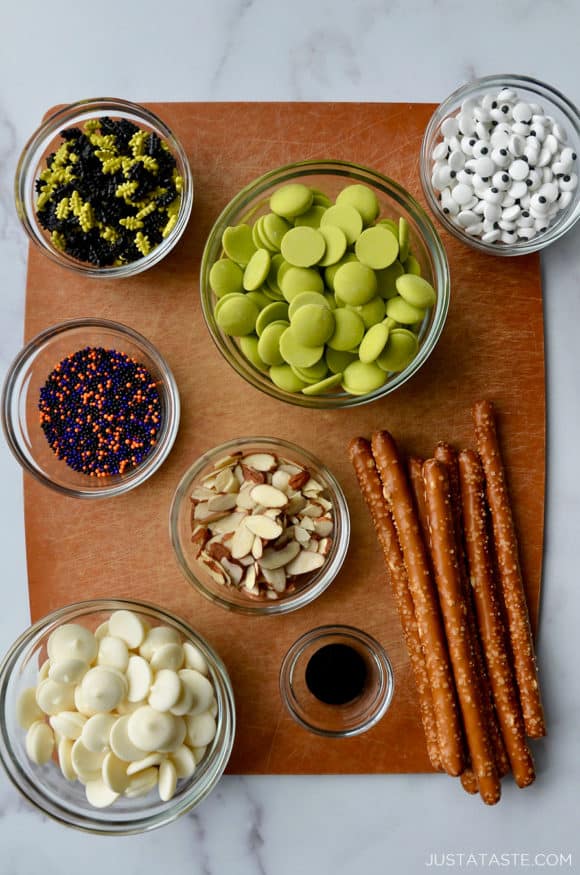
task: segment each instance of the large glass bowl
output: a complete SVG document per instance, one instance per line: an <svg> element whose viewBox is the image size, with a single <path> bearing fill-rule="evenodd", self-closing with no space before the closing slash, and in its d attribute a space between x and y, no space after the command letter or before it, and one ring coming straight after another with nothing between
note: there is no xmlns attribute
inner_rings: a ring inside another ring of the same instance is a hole
<svg viewBox="0 0 580 875"><path fill-rule="evenodd" d="M46 485L68 496L80 498L106 498L124 493L143 483L163 464L173 446L179 425L180 411L179 393L172 373L164 358L146 338L127 326L106 320L89 318L64 322L45 330L30 341L18 355L8 370L2 391L1 404L2 424L9 448L25 470ZM156 382L161 402L161 424L156 444L140 464L123 474L102 478L91 477L74 470L54 454L41 428L38 406L41 388L54 367L67 356L89 346L100 346L127 354L145 366Z"/></svg>
<svg viewBox="0 0 580 875"><path fill-rule="evenodd" d="M413 376L424 364L435 347L443 328L448 311L450 291L449 267L441 241L428 215L401 185L375 171L352 163L333 160L299 162L273 170L245 186L227 205L212 228L203 253L200 278L200 290L204 316L211 335L220 352L233 368L250 384L269 395L292 404L313 408L346 408L372 402L391 393ZM210 287L209 273L213 264L222 254L222 235L227 226L254 221L269 210L268 203L273 192L281 186L293 182L299 182L318 189L332 199L348 184L364 184L374 191L380 203L380 218L406 219L410 227L410 248L420 264L423 276L436 288L436 302L427 315L419 332L419 350L412 362L401 372L391 374L383 386L363 396L353 396L341 390L317 396L311 396L283 391L276 386L246 359L235 340L222 332L214 316L215 296Z"/></svg>
<svg viewBox="0 0 580 875"><path fill-rule="evenodd" d="M580 217L580 184L576 187L572 200L568 207L561 211L545 232L539 233L528 241L521 241L514 244L492 244L467 234L450 220L444 212L431 180L433 161L432 157L433 149L442 139L441 126L448 117L455 116L464 100L481 99L486 93L507 87L516 91L521 99L527 102L540 104L545 109L545 114L553 117L567 132L568 138L567 143L580 156L580 113L577 107L557 90L534 78L509 74L501 74L484 77L468 82L455 91L439 105L430 120L425 133L421 150L420 167L422 187L431 210L447 231L466 244L482 252L498 256L512 256L526 254L540 250L559 239L570 230Z"/></svg>
<svg viewBox="0 0 580 875"><path fill-rule="evenodd" d="M49 258L62 266L81 274L97 278L122 278L135 275L155 265L171 251L182 235L190 217L193 200L193 179L184 148L164 122L145 107L127 101L114 98L97 98L71 104L52 113L32 135L22 151L17 167L15 179L15 197L17 213L29 238ZM35 207L36 199L35 182L44 167L47 156L56 150L62 141L60 131L72 127L81 127L87 120L108 116L115 120L126 119L148 132L153 132L166 142L175 159L178 172L183 180L180 206L176 224L165 239L145 256L123 265L101 267L80 261L63 252L54 246L48 234L38 222Z"/></svg>
<svg viewBox="0 0 580 875"><path fill-rule="evenodd" d="M10 779L19 791L43 813L65 824L88 832L106 834L132 834L159 827L171 822L198 804L212 791L225 769L232 749L235 732L235 711L232 687L226 668L218 655L208 643L182 620L161 608L146 603L104 599L78 603L54 611L33 625L16 640L0 665L0 759ZM120 609L132 610L151 626L166 625L176 630L183 642L190 642L200 649L206 659L217 702L216 735L190 778L180 780L175 794L169 802L161 802L155 790L144 796L133 798L120 797L109 807L102 809L93 808L87 801L83 784L66 780L57 764L52 760L42 766L35 765L28 757L25 747L26 732L19 725L16 715L17 700L24 689L36 686L39 668L46 658L47 641L52 632L65 623L77 623L93 631L115 611Z"/></svg>
<svg viewBox="0 0 580 875"><path fill-rule="evenodd" d="M251 615L274 615L287 613L305 606L323 593L336 577L345 559L350 537L350 518L345 496L340 485L332 473L317 459L305 450L291 443L279 439L263 437L246 437L225 443L206 452L186 471L175 492L170 513L170 535L178 563L187 580L206 598L226 609ZM191 538L191 494L194 487L201 485L202 478L211 471L217 461L235 452L250 453L271 453L281 459L292 462L308 470L324 487L324 494L333 506L334 529L332 534L333 542L325 564L293 589L282 594L275 600L253 597L240 591L234 586L217 584L196 557Z"/></svg>

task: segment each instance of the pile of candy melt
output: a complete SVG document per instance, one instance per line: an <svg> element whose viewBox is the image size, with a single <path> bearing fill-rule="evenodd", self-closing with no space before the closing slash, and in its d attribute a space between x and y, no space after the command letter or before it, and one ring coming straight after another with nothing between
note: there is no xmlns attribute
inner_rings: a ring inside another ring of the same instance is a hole
<svg viewBox="0 0 580 875"><path fill-rule="evenodd" d="M118 610L94 632L76 623L64 624L51 633L47 642L48 658L40 668L37 685L23 690L17 703L17 719L27 732L25 745L28 756L37 765L47 764L55 755L64 777L71 782L78 780L84 785L87 799L92 806L102 808L112 804L122 795L129 798L145 795L156 787L161 801L169 801L175 793L179 779L190 778L216 733L217 704L204 655L192 642L183 642L178 632L170 626L149 627L139 615L127 610Z"/></svg>
<svg viewBox="0 0 580 875"><path fill-rule="evenodd" d="M525 242L544 232L571 203L579 179L575 171L577 155L567 144L567 131L537 104L520 99L516 91L505 87L499 92L488 92L479 100L471 98L464 101L458 113L445 119L441 126L442 140L433 148L432 186L439 195L441 209L451 221L467 234L493 244L515 244Z"/></svg>

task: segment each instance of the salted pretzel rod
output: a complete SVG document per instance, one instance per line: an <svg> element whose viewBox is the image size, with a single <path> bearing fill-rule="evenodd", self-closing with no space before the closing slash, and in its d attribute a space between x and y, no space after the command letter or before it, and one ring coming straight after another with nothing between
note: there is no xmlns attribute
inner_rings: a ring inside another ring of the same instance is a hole
<svg viewBox="0 0 580 875"><path fill-rule="evenodd" d="M468 573L463 537L464 528L463 524L457 450L446 442L439 442L434 449L434 458L446 465L448 477L455 539L456 553L466 602L468 629L471 638L476 670L479 676L482 692L484 712L492 745L498 775L502 777L510 771L510 764L494 708L489 680L486 670Z"/></svg>
<svg viewBox="0 0 580 875"><path fill-rule="evenodd" d="M423 473L431 541L431 553L450 654L472 767L477 778L480 795L486 804L495 804L500 798L501 788L484 711L481 681L476 669L471 637L467 621L467 607L464 589L458 564L448 476L446 466L434 458L424 462Z"/></svg>
<svg viewBox="0 0 580 875"><path fill-rule="evenodd" d="M545 736L546 731L528 610L519 560L517 540L496 429L493 404L489 401L483 400L475 404L472 410L478 449L485 475L487 500L491 513L494 543L500 584L505 606L516 679L521 703L526 733L533 738Z"/></svg>
<svg viewBox="0 0 580 875"><path fill-rule="evenodd" d="M460 717L443 624L441 619L437 594L430 571L407 478L394 441L389 432L381 431L372 435L372 451L396 528L405 566L432 695L442 768L452 776L461 775L465 765Z"/></svg>
<svg viewBox="0 0 580 875"><path fill-rule="evenodd" d="M461 774L460 778L463 788L468 794L473 795L478 794L478 780L471 766L468 766Z"/></svg>
<svg viewBox="0 0 580 875"><path fill-rule="evenodd" d="M409 477L409 481L415 504L418 520L425 545L428 549L429 543L429 537L428 522L422 468L425 460L417 457L409 457L407 460L407 468Z"/></svg>
<svg viewBox="0 0 580 875"><path fill-rule="evenodd" d="M472 588L489 678L499 722L514 778L520 788L533 783L535 776L533 760L526 741L524 723L506 643L506 637L490 554L485 501L485 483L483 469L478 455L469 449L459 453L458 462L466 543Z"/></svg>
<svg viewBox="0 0 580 875"><path fill-rule="evenodd" d="M409 589L408 580L390 511L383 495L382 486L375 464L369 442L362 438L355 438L349 442L349 456L355 472L362 495L370 511L376 533L383 553L391 587L395 598L418 694L420 713L424 731L429 759L435 770L441 770L441 765L432 695L418 632L413 603Z"/></svg>

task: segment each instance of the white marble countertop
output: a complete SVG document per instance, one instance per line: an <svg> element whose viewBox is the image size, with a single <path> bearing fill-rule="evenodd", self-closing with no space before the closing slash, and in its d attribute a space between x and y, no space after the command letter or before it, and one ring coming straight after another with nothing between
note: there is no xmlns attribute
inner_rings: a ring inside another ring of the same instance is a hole
<svg viewBox="0 0 580 875"><path fill-rule="evenodd" d="M449 854L444 868L561 868L580 872L577 801L580 778L577 644L580 598L577 585L577 540L580 527L578 436L580 422L579 355L580 295L580 226L543 256L547 357L549 455L544 578L539 652L550 738L535 747L539 774L535 785L521 793L506 781L502 803L490 811L444 776L225 777L209 799L178 823L148 835L119 839L92 837L63 828L34 812L0 773L0 875L63 875L74 872L144 875L164 869L191 875L345 875L424 872ZM123 4L109 0L94 4L28 1L3 6L0 65L0 375L22 343L26 244L12 205L12 177L19 150L50 104L105 94L139 100L440 100L469 77L500 72L528 73L553 84L578 103L580 6L575 0L497 0L469 7L459 0L406 1L295 0L286 4L266 0L173 0L160 20L161 5L150 0ZM3 557L0 652L28 625L28 612L20 470L0 438L0 550Z"/></svg>

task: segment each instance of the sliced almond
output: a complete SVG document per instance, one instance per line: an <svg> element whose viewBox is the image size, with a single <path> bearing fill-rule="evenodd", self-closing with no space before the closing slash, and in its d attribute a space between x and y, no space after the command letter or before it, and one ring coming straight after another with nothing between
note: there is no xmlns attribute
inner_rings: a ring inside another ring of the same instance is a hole
<svg viewBox="0 0 580 875"><path fill-rule="evenodd" d="M226 516L226 511L214 511L209 508L209 502L201 502L195 506L194 519L198 521L208 522L214 522Z"/></svg>
<svg viewBox="0 0 580 875"><path fill-rule="evenodd" d="M301 511L300 513L302 516L317 517L322 516L324 512L324 508L316 501L313 500L307 504Z"/></svg>
<svg viewBox="0 0 580 875"><path fill-rule="evenodd" d="M333 522L331 516L322 516L314 519L314 529L317 535L321 537L326 537L332 533L333 529Z"/></svg>
<svg viewBox="0 0 580 875"><path fill-rule="evenodd" d="M263 510L263 515L264 515L273 519L278 520L282 513L281 509L275 508L268 508Z"/></svg>
<svg viewBox="0 0 580 875"><path fill-rule="evenodd" d="M314 531L314 521L310 516L299 517L298 525L305 530L310 533Z"/></svg>
<svg viewBox="0 0 580 875"><path fill-rule="evenodd" d="M229 467L220 471L215 482L215 489L220 492L231 493L237 493L239 489L239 483L233 472Z"/></svg>
<svg viewBox="0 0 580 875"><path fill-rule="evenodd" d="M193 489L190 497L194 501L206 501L214 496L215 494L213 490L207 487L203 486L198 486Z"/></svg>
<svg viewBox="0 0 580 875"><path fill-rule="evenodd" d="M242 462L241 466L244 477L244 481L251 482L257 484L262 484L266 482L266 477L264 473L243 463Z"/></svg>
<svg viewBox="0 0 580 875"><path fill-rule="evenodd" d="M223 558L220 563L228 574L232 583L236 586L239 585L244 575L244 568L236 562L234 562L227 558Z"/></svg>
<svg viewBox="0 0 580 875"><path fill-rule="evenodd" d="M219 541L215 541L212 543L208 543L205 548L205 552L210 556L218 561L220 561L225 558L230 558L231 554L229 550Z"/></svg>
<svg viewBox="0 0 580 875"><path fill-rule="evenodd" d="M286 571L288 575L300 575L313 572L322 566L325 561L325 557L321 553L306 550L302 550L286 567Z"/></svg>
<svg viewBox="0 0 580 875"><path fill-rule="evenodd" d="M241 465L237 464L233 470L234 476L235 476L238 483L240 486L244 481L244 477Z"/></svg>
<svg viewBox="0 0 580 875"><path fill-rule="evenodd" d="M299 470L299 471L290 476L289 485L292 489L298 490L302 490L305 484L311 479L308 471L304 470Z"/></svg>
<svg viewBox="0 0 580 875"><path fill-rule="evenodd" d="M331 549L332 545L332 538L326 537L320 540L318 544L318 553L324 556L328 555Z"/></svg>
<svg viewBox="0 0 580 875"><path fill-rule="evenodd" d="M216 462L213 467L214 471L215 472L224 468L229 467L233 467L242 457L242 452L236 452L234 453L223 457Z"/></svg>
<svg viewBox="0 0 580 875"><path fill-rule="evenodd" d="M267 569L274 569L283 567L295 558L300 551L300 544L296 541L290 541L286 546L279 550L275 550L271 548L265 550L260 561L260 566L262 570Z"/></svg>
<svg viewBox="0 0 580 875"><path fill-rule="evenodd" d="M263 543L261 538L255 535L254 539L251 552L253 557L257 560L262 558L263 553Z"/></svg>
<svg viewBox="0 0 580 875"><path fill-rule="evenodd" d="M244 457L243 464L260 472L271 472L275 470L277 466L277 460L275 456L268 453L255 453Z"/></svg>
<svg viewBox="0 0 580 875"><path fill-rule="evenodd" d="M319 503L325 510L326 511L331 511L333 506L331 502L323 497L319 495L318 495L316 499L317 503Z"/></svg>
<svg viewBox="0 0 580 875"><path fill-rule="evenodd" d="M194 531L191 538L194 556L197 559L202 551L210 535L208 528L199 524Z"/></svg>
<svg viewBox="0 0 580 875"><path fill-rule="evenodd" d="M253 591L256 587L256 577L257 579L256 570L253 562L252 565L247 568L243 577L242 585L246 590Z"/></svg>
<svg viewBox="0 0 580 875"><path fill-rule="evenodd" d="M294 537L298 543L303 544L310 540L310 536L308 531L303 527L299 525L294 525Z"/></svg>
<svg viewBox="0 0 580 875"><path fill-rule="evenodd" d="M272 473L272 486L276 488L285 492L288 489L290 477L289 473L280 469L277 470Z"/></svg>
<svg viewBox="0 0 580 875"><path fill-rule="evenodd" d="M245 521L244 524L239 526L234 533L231 543L231 554L234 559L239 559L250 554L254 542L255 536L247 527Z"/></svg>
<svg viewBox="0 0 580 875"><path fill-rule="evenodd" d="M256 501L252 497L251 492L253 487L245 485L239 492L237 496L237 506L242 509L253 510L256 506Z"/></svg>
<svg viewBox="0 0 580 875"><path fill-rule="evenodd" d="M256 535L266 540L272 540L280 536L283 530L281 525L271 518L261 514L258 514L247 517L246 523L247 528Z"/></svg>
<svg viewBox="0 0 580 875"><path fill-rule="evenodd" d="M230 577L220 563L215 560L203 551L200 557L209 574L214 581L222 585L230 584Z"/></svg>
<svg viewBox="0 0 580 875"><path fill-rule="evenodd" d="M306 499L299 494L291 498L285 510L288 515L293 515L299 513L305 507L307 503Z"/></svg>
<svg viewBox="0 0 580 875"><path fill-rule="evenodd" d="M291 476L299 473L303 471L304 469L290 463L281 463L278 470L284 471L290 474Z"/></svg>
<svg viewBox="0 0 580 875"><path fill-rule="evenodd" d="M217 494L207 502L208 506L208 510L214 512L231 510L237 506L237 494L231 493L225 493L223 494Z"/></svg>
<svg viewBox="0 0 580 875"><path fill-rule="evenodd" d="M249 554L236 560L244 567L247 567L255 562L254 558L250 552Z"/></svg>
<svg viewBox="0 0 580 875"><path fill-rule="evenodd" d="M324 491L324 486L314 479L311 476L302 489L303 494L309 496L313 495L317 495Z"/></svg>
<svg viewBox="0 0 580 875"><path fill-rule="evenodd" d="M240 511L221 516L216 522L211 522L209 527L213 534L220 533L224 534L228 532L234 532L238 528L242 521L246 516L246 512Z"/></svg>
<svg viewBox="0 0 580 875"><path fill-rule="evenodd" d="M284 592L286 585L286 574L284 569L282 568L271 569L263 568L262 573L264 578L269 585L275 592L280 593Z"/></svg>
<svg viewBox="0 0 580 875"><path fill-rule="evenodd" d="M288 504L288 496L282 491L269 484L261 484L253 487L251 491L251 496L257 503L262 505L267 508L281 508Z"/></svg>

